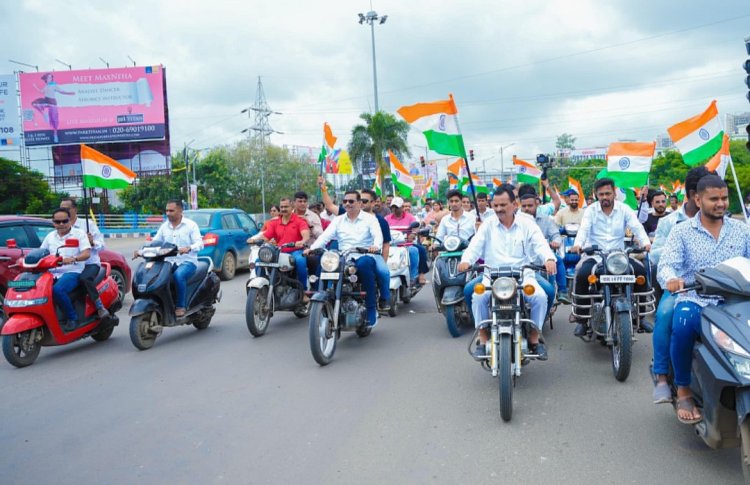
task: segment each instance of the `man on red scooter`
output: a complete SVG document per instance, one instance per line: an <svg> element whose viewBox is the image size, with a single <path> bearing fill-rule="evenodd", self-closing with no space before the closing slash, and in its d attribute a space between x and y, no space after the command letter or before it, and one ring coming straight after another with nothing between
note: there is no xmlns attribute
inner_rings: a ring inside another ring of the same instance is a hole
<svg viewBox="0 0 750 485"><path fill-rule="evenodd" d="M58 208L53 213L52 219L55 229L47 235L39 248L46 249L52 254L58 254L63 257L62 261L63 265L50 271L54 276L56 281L53 287L53 294L55 302L65 315L66 319L60 326L67 332L74 330L79 324L77 314L68 294L78 286L80 275L84 268L84 262L90 258L90 244L87 236L83 232L72 228L71 217L69 210L64 208ZM65 241L72 238L77 239L79 243L78 247L65 247Z"/></svg>

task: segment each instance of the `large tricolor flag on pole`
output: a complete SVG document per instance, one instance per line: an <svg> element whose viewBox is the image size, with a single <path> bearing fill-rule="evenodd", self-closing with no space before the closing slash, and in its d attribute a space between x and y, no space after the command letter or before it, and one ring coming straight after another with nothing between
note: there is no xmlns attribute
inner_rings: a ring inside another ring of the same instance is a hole
<svg viewBox="0 0 750 485"><path fill-rule="evenodd" d="M537 186L543 172L533 164L518 158L513 157L513 163L517 171L517 179L519 183L525 183Z"/></svg>
<svg viewBox="0 0 750 485"><path fill-rule="evenodd" d="M121 189L132 184L137 175L134 172L113 159L83 144L81 146L81 158L83 178L83 188L90 188Z"/></svg>
<svg viewBox="0 0 750 485"><path fill-rule="evenodd" d="M389 150L388 152L390 164L392 179L395 189L404 197L410 197L415 186L415 182L409 173L393 152Z"/></svg>
<svg viewBox="0 0 750 485"><path fill-rule="evenodd" d="M462 136L459 128L457 116L458 112L453 96L449 94L449 99L400 107L397 111L405 121L423 133L427 141L429 149L441 154L461 157L465 159L466 153Z"/></svg>
<svg viewBox="0 0 750 485"><path fill-rule="evenodd" d="M721 125L716 100L713 100L708 108L702 113L672 126L667 129L672 141L681 153L686 165L695 166L707 160L717 153L721 148L724 134Z"/></svg>
<svg viewBox="0 0 750 485"><path fill-rule="evenodd" d="M617 186L625 188L634 187L640 187L647 184L652 161L655 149L656 142L617 142L610 144L607 153L607 159L608 163L607 170L608 176L615 180Z"/></svg>
<svg viewBox="0 0 750 485"><path fill-rule="evenodd" d="M720 149L706 164L706 168L711 171L716 171L721 178L725 178L728 165L731 161L730 148L730 140L728 135L723 134L723 141Z"/></svg>

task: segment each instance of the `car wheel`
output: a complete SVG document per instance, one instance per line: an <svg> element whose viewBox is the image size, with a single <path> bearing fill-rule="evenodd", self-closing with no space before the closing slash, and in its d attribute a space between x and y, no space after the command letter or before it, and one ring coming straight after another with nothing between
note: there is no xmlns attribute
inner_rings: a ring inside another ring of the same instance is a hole
<svg viewBox="0 0 750 485"><path fill-rule="evenodd" d="M234 278L236 271L236 260L234 254L228 251L224 255L221 266L220 271L220 278L223 280L230 280Z"/></svg>
<svg viewBox="0 0 750 485"><path fill-rule="evenodd" d="M126 280L125 276L121 270L112 268L111 271L111 276L114 280L118 286L119 298L120 301L123 302L125 297L126 289Z"/></svg>

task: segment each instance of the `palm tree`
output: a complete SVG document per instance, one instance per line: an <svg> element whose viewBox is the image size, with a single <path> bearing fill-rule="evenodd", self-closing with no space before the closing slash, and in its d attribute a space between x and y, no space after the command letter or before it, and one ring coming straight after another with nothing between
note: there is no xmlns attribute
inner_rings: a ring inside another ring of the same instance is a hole
<svg viewBox="0 0 750 485"><path fill-rule="evenodd" d="M384 156L387 150L391 150L399 157L410 155L407 138L410 127L405 121L396 119L394 115L381 111L373 114L369 113L361 113L360 118L366 123L357 125L352 130L352 136L348 148L350 157L356 161L361 174L363 163L367 160L376 160L376 167L380 168L382 174L390 173L390 168L385 163Z"/></svg>

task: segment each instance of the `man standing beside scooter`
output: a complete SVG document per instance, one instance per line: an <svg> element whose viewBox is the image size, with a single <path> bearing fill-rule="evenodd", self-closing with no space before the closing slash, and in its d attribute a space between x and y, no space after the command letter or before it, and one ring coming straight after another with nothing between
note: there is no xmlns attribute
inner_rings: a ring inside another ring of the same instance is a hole
<svg viewBox="0 0 750 485"><path fill-rule="evenodd" d="M734 257L750 258L750 227L743 222L726 217L729 204L727 184L718 175L707 175L698 181L696 202L700 211L692 219L674 227L669 235L660 259L657 278L660 284L672 294L695 282L695 273L704 268L709 268ZM690 387L692 358L694 344L701 331L701 312L705 306L722 304L719 298L701 297L694 291L678 295L674 309L670 350L672 366L674 371L674 382L677 387L677 416L679 421L686 424L694 424L701 421L703 417L696 407Z"/></svg>
<svg viewBox="0 0 750 485"><path fill-rule="evenodd" d="M67 321L61 325L63 329L69 332L75 329L79 325L77 314L68 294L78 286L81 273L84 269L84 261L88 260L91 254L90 244L85 233L72 228L70 210L63 208L58 208L53 212L52 219L55 230L47 234L39 248L46 249L52 254L61 253L63 266L49 270L54 276L56 281L53 287L53 293L55 302L65 314ZM65 241L72 238L77 239L79 243L77 248L65 248Z"/></svg>
<svg viewBox="0 0 750 485"><path fill-rule="evenodd" d="M151 242L162 242L175 244L178 248L178 255L165 259L173 264L172 278L176 292L176 301L175 316L180 318L186 315L186 292L187 282L197 269L197 254L204 246L198 225L193 221L183 216L183 209L180 199L170 199L166 206L167 221L162 224ZM135 251L134 257L138 257L138 251Z"/></svg>
<svg viewBox="0 0 750 485"><path fill-rule="evenodd" d="M96 285L94 281L100 269L101 264L99 253L104 247L104 239L95 222L91 221L82 220L77 217L77 204L75 200L71 198L63 198L59 206L68 210L70 214L72 228L80 231L88 236L88 240L91 246L89 259L85 263L84 268L80 275L80 281L84 286L90 299L94 303L99 318L104 318L109 317L109 312L102 304Z"/></svg>

